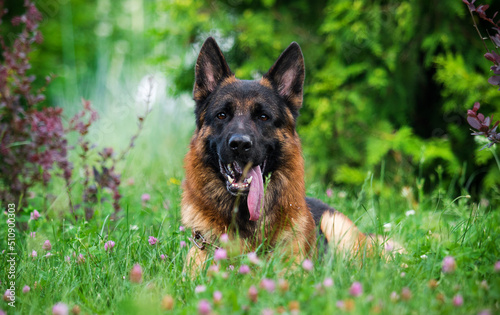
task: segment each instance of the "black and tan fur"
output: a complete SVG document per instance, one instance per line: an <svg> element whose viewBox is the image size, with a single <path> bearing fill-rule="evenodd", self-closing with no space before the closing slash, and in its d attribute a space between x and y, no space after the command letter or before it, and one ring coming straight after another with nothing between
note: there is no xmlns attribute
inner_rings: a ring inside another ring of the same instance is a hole
<svg viewBox="0 0 500 315"><path fill-rule="evenodd" d="M213 38L208 38L201 49L196 65L193 95L196 102L196 127L185 161L186 176L182 201L182 224L198 232L211 242L216 243L219 236L227 232L232 239L237 236L251 251L264 240L271 248L278 246L290 250L290 254L298 261L310 254L316 242L316 225L320 227L329 243L347 251L355 251L367 245L367 237L345 216L319 201L305 197L304 166L300 140L295 128L297 116L302 105L303 85L305 71L302 53L297 43L292 43L282 54L270 69L260 80L238 80L229 68L221 51ZM269 179L262 206L263 211L256 221L251 221L248 207L245 201L249 191L230 192L226 165L253 166L260 165L263 177ZM206 260L207 251L193 246L189 252L187 262L199 266Z"/></svg>

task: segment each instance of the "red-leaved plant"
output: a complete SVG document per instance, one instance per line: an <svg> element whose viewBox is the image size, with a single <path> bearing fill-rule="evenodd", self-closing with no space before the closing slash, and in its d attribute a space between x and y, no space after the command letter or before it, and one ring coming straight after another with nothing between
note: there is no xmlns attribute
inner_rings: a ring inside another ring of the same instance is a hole
<svg viewBox="0 0 500 315"><path fill-rule="evenodd" d="M493 146L496 143L500 143L500 133L496 132L497 128L500 123L500 121L496 121L494 125L490 127L493 117L493 115L485 118L483 114L477 112L480 107L480 103L476 102L474 105L472 110L467 110L467 121L471 127L477 130L470 135L481 135L487 137L490 142L483 147L482 149Z"/></svg>
<svg viewBox="0 0 500 315"><path fill-rule="evenodd" d="M31 67L29 60L29 54L34 43L40 43L43 39L37 24L42 20L42 16L33 3L25 1L26 13L22 16L13 18L11 23L15 26L22 24L22 30L9 47L5 42L4 38L0 36L3 60L0 65L0 198L3 202L16 203L20 202L27 192L29 188L39 183L47 185L52 175L54 164L62 170L64 179L69 181L71 177L71 166L67 158L67 142L61 118L62 108L42 107L45 98L43 91L52 78L47 77L45 87L36 90L32 87L35 77L27 73ZM0 21L6 12L2 1L0 1Z"/></svg>
<svg viewBox="0 0 500 315"><path fill-rule="evenodd" d="M115 170L118 163L124 160L127 154L135 146L135 141L141 132L144 126L144 122L150 111L149 107L151 99L152 86L152 77L150 77L149 87L149 92L146 96L146 104L147 109L144 116L138 116L138 128L135 134L130 138L129 144L120 154L115 155L113 148L107 146L98 152L99 159L97 161L97 165L90 165L88 157L93 147L86 137L90 127L98 118L97 112L92 107L89 101L83 99L83 109L70 120L69 126L69 130L75 131L79 134L78 145L84 173L83 186L83 193L81 203L75 206L76 210L83 206L86 220L90 220L94 213L94 207L96 203L105 201L105 197L99 198L99 192L109 190L112 196L114 212L113 217L114 219L121 208L119 203L122 196L118 189L121 182L121 175ZM71 188L67 186L68 190Z"/></svg>
<svg viewBox="0 0 500 315"><path fill-rule="evenodd" d="M45 86L39 89L34 89L35 76L28 73L31 68L29 57L33 44L42 42L43 38L38 28L42 17L33 2L25 0L26 14L11 19L14 26L22 25L22 29L12 44L8 45L0 34L0 43L3 59L0 63L0 202L5 203L18 203L18 208L25 204L25 196L35 186L40 184L46 186L54 175L59 175L64 179L69 199L69 207L75 218L79 217L77 210L83 206L86 220L92 218L95 204L106 199L99 193L107 190L111 191L115 216L120 210L119 202L122 196L119 192L120 176L116 171L116 164L123 160L143 128L144 121L149 111L143 116L138 117L138 130L132 137L128 147L115 158L112 148L104 148L98 152L99 158L92 166L87 158L90 152L95 146L90 144L86 137L90 127L98 118L97 112L93 109L89 101L83 99L83 109L69 120L69 125L65 128L63 124L62 109L44 104L45 98L43 93L52 78L47 76ZM84 170L83 193L74 206L71 192L73 167L68 158L68 150L78 149ZM68 146L67 137L68 132L77 132L79 136L76 146ZM4 7L4 1L0 0L0 24L7 11Z"/></svg>
<svg viewBox="0 0 500 315"><path fill-rule="evenodd" d="M477 8L474 4L476 0L470 2L466 0L461 0L467 5L476 29L486 49L485 58L494 64L490 69L493 71L494 75L488 79L489 83L496 86L500 86L500 56L497 52L500 45L500 20L496 22L494 20L498 13L496 11L491 19L486 15L486 11L489 7L489 5L479 5ZM500 143L500 134L496 131L500 121L496 121L491 128L490 126L493 120L493 115L489 118L478 112L481 103L476 102L471 110L467 110L467 121L471 127L475 129L472 135L481 135L486 137L490 142L484 146L481 150L487 147L490 147L497 143ZM493 25L492 30L496 33L489 36L495 48L494 50L490 50L481 33L474 19L473 13L474 12L482 19Z"/></svg>

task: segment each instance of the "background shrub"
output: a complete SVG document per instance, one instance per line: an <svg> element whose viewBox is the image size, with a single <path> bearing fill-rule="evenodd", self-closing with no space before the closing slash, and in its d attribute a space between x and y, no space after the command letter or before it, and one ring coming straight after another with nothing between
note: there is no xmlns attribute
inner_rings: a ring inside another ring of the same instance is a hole
<svg viewBox="0 0 500 315"><path fill-rule="evenodd" d="M380 177L381 183L396 189L418 182L427 190L441 180L456 194L464 188L474 196L476 192L485 192L494 200L498 201L500 172L489 150L477 151L485 144L477 143L469 135L465 112L477 101L485 113L500 115L500 94L485 81L491 64L483 58L484 48L473 27L466 5L460 1L445 0L434 3L410 1L294 1L252 0L181 1L167 0L145 1L139 0L121 4L110 1L99 1L97 6L79 0L68 2L55 1L39 5L44 18L41 27L50 36L32 56L34 72L51 71L61 76L49 89L48 97L71 113L76 112L74 104L83 96L89 99L92 90L99 95L113 93L113 83L131 76L124 68L160 70L168 81L167 92L184 98L191 93L196 55L204 39L211 34L218 40L234 72L241 78L251 79L265 72L283 49L292 41L297 41L303 49L307 69L304 107L299 118L299 133L303 139L308 181L319 181L326 185L357 187L370 176ZM22 4L12 3L9 14L14 14ZM492 1L485 1L493 6L488 10L492 13L500 7ZM391 190L380 185L379 193L391 194ZM488 24L478 18L479 27L484 30ZM114 94L114 102L121 102L120 95ZM76 33L73 25L85 31Z"/></svg>

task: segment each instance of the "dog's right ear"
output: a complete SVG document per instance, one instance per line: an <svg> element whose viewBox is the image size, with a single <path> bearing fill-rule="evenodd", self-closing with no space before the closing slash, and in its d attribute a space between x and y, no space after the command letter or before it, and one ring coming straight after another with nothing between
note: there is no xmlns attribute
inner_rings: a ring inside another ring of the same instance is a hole
<svg viewBox="0 0 500 315"><path fill-rule="evenodd" d="M195 101L203 101L209 94L213 92L219 83L226 78L233 75L218 45L213 37L208 37L204 43L201 49L196 63L195 72L195 82L193 90L193 97Z"/></svg>

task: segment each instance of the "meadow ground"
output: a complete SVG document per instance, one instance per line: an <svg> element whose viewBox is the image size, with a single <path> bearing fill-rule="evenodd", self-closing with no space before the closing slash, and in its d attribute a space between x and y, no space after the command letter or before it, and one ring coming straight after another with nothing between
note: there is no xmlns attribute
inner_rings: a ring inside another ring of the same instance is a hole
<svg viewBox="0 0 500 315"><path fill-rule="evenodd" d="M403 244L407 252L388 260L378 257L349 259L331 252L297 266L290 266L276 254L252 256L228 253L228 258L217 261L218 268L203 272L193 279L183 274L184 261L189 247L190 231L180 226L181 182L183 178L182 161L194 126L192 108L178 105L186 101L178 100L170 106L154 108L136 145L120 168L122 175L122 211L115 220L111 220L112 207L109 201L109 192L101 191L104 200L96 205L94 217L88 222L82 219L76 221L68 215L66 194L60 182L55 181L46 189L41 189L28 199L28 205L17 219L26 223L27 229L17 231L15 251L17 255L14 308L6 300L0 302L0 309L9 314L57 314L66 304L69 309L78 308L81 314L210 314L264 314L277 313L326 314L341 313L364 314L495 314L500 312L500 213L484 200L477 202L465 194L456 197L437 179L431 192L423 192L423 178L400 191L391 190L384 176L367 175L364 185L353 191L330 189L314 182L307 183L308 195L322 199L348 215L365 232L389 235ZM125 147L135 128L133 105L126 107L101 107L101 119L89 136L103 146ZM8 248L0 254L1 289L8 290L9 252ZM5 212L0 223L0 235L6 239L7 217ZM77 180L72 188L72 194L81 193L81 183ZM109 95L115 102L123 105L117 95ZM38 209L41 217L29 218ZM97 98L102 104L108 101L104 98ZM75 170L79 166L75 156Z"/></svg>

